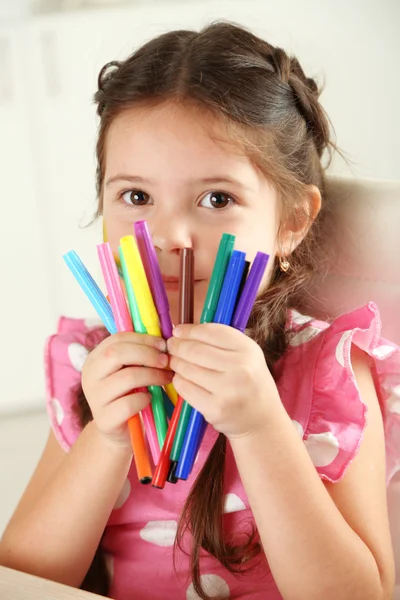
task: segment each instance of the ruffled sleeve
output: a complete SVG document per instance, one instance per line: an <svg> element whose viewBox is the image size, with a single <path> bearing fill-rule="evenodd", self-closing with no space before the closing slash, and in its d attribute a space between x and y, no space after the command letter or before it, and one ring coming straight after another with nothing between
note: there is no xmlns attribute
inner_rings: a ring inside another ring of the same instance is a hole
<svg viewBox="0 0 400 600"><path fill-rule="evenodd" d="M385 424L387 467L387 482L400 468L400 348L381 336L381 323L378 309L374 303L370 303L349 313L342 315L329 324L307 318L293 311L289 325L292 335L289 349L277 364L277 384L284 404L306 446L312 460L321 478L331 482L337 482L342 478L357 454L367 421L367 408L361 397L351 364L351 349L352 343L370 356L372 373Z"/></svg>
<svg viewBox="0 0 400 600"><path fill-rule="evenodd" d="M57 439L63 449L68 452L81 432L81 428L76 410L77 393L80 385L82 368L88 352L107 336L107 331L96 322L61 317L58 323L57 333L51 336L46 342L45 353L46 405L52 428Z"/></svg>

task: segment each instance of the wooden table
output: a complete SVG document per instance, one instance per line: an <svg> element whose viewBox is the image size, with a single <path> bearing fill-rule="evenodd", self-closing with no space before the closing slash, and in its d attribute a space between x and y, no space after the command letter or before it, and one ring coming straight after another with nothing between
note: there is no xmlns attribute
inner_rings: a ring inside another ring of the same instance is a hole
<svg viewBox="0 0 400 600"><path fill-rule="evenodd" d="M27 574L11 569L0 566L0 600L98 600L105 597L94 594Z"/></svg>

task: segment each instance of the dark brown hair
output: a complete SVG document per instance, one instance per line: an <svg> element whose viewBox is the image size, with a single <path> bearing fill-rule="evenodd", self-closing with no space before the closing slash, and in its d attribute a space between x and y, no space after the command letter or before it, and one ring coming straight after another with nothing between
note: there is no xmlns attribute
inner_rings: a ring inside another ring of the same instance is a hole
<svg viewBox="0 0 400 600"><path fill-rule="evenodd" d="M95 100L100 121L97 149L97 173L98 215L102 215L102 190L105 167L107 135L110 126L118 115L135 107L152 107L168 102L182 103L189 108L202 111L224 124L232 142L238 145L274 185L281 203L281 225L288 219L309 219L311 226L305 238L290 255L290 270L283 273L276 258L269 286L259 297L252 313L247 332L263 349L267 364L272 371L273 364L283 353L287 345L285 326L288 307L296 307L310 275L321 261L321 227L329 211L325 195L324 169L320 161L335 147L330 140L329 122L318 100L320 92L314 80L306 77L298 60L235 24L219 22L210 25L199 32L183 30L169 32L150 41L124 61L108 63L100 72ZM210 598L201 586L199 563L202 549L214 556L231 572L241 571L250 560L261 551L255 531L241 548L233 546L223 533L223 498L226 439L221 433L185 503L178 529L177 544L181 541L184 530L188 527L192 534L191 571L195 590L205 600ZM322 194L322 209L312 226L305 192L310 184L317 186ZM85 401L81 393L80 406L84 407Z"/></svg>

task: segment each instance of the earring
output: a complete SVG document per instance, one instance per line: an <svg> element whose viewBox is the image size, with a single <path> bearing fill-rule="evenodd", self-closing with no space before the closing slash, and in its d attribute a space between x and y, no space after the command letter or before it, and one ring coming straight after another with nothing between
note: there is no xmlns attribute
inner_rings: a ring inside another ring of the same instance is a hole
<svg viewBox="0 0 400 600"><path fill-rule="evenodd" d="M281 271L286 273L289 269L290 268L290 264L286 257L279 257L279 259L280 267Z"/></svg>

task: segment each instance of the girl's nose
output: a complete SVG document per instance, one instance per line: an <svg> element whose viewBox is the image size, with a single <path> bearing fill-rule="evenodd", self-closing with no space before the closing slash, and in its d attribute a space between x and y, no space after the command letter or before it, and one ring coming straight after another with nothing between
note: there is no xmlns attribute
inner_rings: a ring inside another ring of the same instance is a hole
<svg viewBox="0 0 400 600"><path fill-rule="evenodd" d="M186 219L180 218L170 218L163 221L159 221L155 223L149 223L150 230L153 238L153 242L157 250L162 253L179 255L180 249L187 247L193 247L193 241L190 226Z"/></svg>

